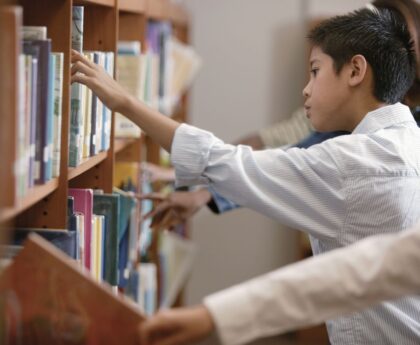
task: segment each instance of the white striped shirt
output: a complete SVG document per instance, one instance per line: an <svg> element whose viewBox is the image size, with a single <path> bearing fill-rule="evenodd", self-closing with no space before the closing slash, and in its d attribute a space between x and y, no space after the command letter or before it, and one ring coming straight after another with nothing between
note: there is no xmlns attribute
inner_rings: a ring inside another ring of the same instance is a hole
<svg viewBox="0 0 420 345"><path fill-rule="evenodd" d="M187 125L182 125L177 129L172 147L172 158L176 171L178 184L188 185L210 183L215 190L234 202L251 208L292 227L310 233L313 252L317 254L348 245L365 237L376 234L397 232L414 225L420 216L420 132L407 106L398 103L368 113L351 135L338 137L306 149L291 148L286 152L280 149L253 152L250 147L226 145L210 133ZM366 344L380 345L387 344L409 345L420 344L420 298L411 297L385 303L371 309L326 322L331 343L343 345Z"/></svg>

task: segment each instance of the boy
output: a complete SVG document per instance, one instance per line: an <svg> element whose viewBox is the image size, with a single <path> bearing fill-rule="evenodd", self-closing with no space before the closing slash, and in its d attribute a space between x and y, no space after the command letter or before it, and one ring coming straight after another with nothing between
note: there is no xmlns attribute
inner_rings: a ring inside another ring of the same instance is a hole
<svg viewBox="0 0 420 345"><path fill-rule="evenodd" d="M415 67L415 56L406 26L387 10L376 11L365 9L326 21L311 32L310 40L313 45L310 58L311 78L304 91L306 113L316 130L323 131L345 130L353 134L326 141L309 149L271 150L254 152L248 147L226 145L210 133L185 125L180 125L150 109L130 97L99 68L76 53L73 57L72 81L86 84L111 108L126 115L166 149L171 150L179 184L210 183L214 189L235 202L254 209L292 227L309 232L314 253L318 254L347 245L373 234L397 232L413 225L419 219L420 213L417 208L420 198L420 133L408 107L399 103L413 82ZM332 344L418 344L420 337L420 300L414 297L382 304L377 307L327 322L328 333ZM216 296L204 302L214 320L223 320L230 308ZM272 311L267 304L267 316ZM264 288L259 292L264 299Z"/></svg>

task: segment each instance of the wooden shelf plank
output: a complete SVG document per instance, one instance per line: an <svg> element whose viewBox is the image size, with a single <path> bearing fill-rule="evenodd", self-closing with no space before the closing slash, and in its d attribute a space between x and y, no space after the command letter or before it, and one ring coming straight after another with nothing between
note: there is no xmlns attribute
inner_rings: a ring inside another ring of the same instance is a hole
<svg viewBox="0 0 420 345"><path fill-rule="evenodd" d="M188 13L185 8L179 5L173 3L169 3L168 14L169 18L174 25L183 26L188 26L189 21L189 17Z"/></svg>
<svg viewBox="0 0 420 345"><path fill-rule="evenodd" d="M90 157L86 159L78 166L74 168L69 168L68 175L68 179L70 180L75 178L80 175L89 170L106 159L108 151L104 151L92 157Z"/></svg>
<svg viewBox="0 0 420 345"><path fill-rule="evenodd" d="M129 146L135 143L136 143L141 139L139 138L116 138L114 142L114 153L117 153L123 150Z"/></svg>
<svg viewBox="0 0 420 345"><path fill-rule="evenodd" d="M170 12L167 11L167 4L170 3L166 0L148 0L147 9L147 15L150 19L159 20L165 20L167 19L166 15Z"/></svg>
<svg viewBox="0 0 420 345"><path fill-rule="evenodd" d="M119 11L134 13L143 14L145 13L147 8L147 4L146 0L120 0L119 3Z"/></svg>
<svg viewBox="0 0 420 345"><path fill-rule="evenodd" d="M115 5L115 0L75 0L74 3L74 5L84 6L93 5L97 5L109 7L114 7Z"/></svg>
<svg viewBox="0 0 420 345"><path fill-rule="evenodd" d="M55 178L45 184L41 185L37 185L33 188L28 191L28 194L17 202L17 206L13 208L6 208L0 215L0 223L2 223L10 220L30 207L34 205L46 197L53 192L58 188L58 178Z"/></svg>

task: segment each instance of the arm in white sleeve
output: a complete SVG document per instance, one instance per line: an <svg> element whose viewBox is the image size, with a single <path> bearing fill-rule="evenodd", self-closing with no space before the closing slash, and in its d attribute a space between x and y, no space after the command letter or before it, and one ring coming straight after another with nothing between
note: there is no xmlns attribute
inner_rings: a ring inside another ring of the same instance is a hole
<svg viewBox="0 0 420 345"><path fill-rule="evenodd" d="M300 262L207 297L204 302L212 315L219 335L224 345L242 344L257 338L281 333L303 327L317 324L335 317L371 306L381 301L388 300L420 292L420 223L414 229L397 234L374 236L359 242L351 246Z"/></svg>
<svg viewBox="0 0 420 345"><path fill-rule="evenodd" d="M176 171L177 184L188 185L208 183L219 193L233 202L253 209L293 228L298 229L327 240L338 236L335 230L341 228L346 208L344 192L342 186L342 174L336 160L340 155L335 154L335 147L327 142L307 149L290 149L286 152L280 149L254 151L248 146L235 146L226 144L208 132L183 124L177 129L172 146L172 161Z"/></svg>

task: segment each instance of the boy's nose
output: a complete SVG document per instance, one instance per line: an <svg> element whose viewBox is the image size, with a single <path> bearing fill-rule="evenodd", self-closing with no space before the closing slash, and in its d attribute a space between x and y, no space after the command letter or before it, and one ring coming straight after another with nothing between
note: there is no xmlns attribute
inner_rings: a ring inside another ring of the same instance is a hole
<svg viewBox="0 0 420 345"><path fill-rule="evenodd" d="M305 99L309 97L309 82L305 87L302 92L303 96Z"/></svg>

